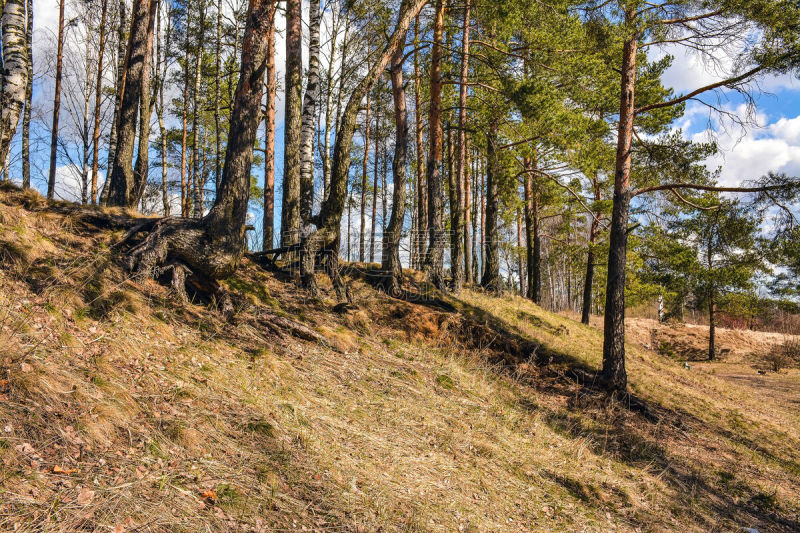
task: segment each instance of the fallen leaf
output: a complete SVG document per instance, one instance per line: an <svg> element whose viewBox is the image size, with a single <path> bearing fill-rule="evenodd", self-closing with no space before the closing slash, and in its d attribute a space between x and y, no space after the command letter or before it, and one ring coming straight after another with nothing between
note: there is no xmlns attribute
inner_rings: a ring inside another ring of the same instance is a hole
<svg viewBox="0 0 800 533"><path fill-rule="evenodd" d="M212 505L216 503L217 497L216 492L212 489L208 489L201 492L201 499L208 504Z"/></svg>
<svg viewBox="0 0 800 533"><path fill-rule="evenodd" d="M27 363L24 362L20 364L20 368L22 372L31 372L33 369L31 365Z"/></svg>
<svg viewBox="0 0 800 533"><path fill-rule="evenodd" d="M86 505L91 502L96 492L86 487L81 489L78 495L77 501L78 505L82 505L82 506Z"/></svg>

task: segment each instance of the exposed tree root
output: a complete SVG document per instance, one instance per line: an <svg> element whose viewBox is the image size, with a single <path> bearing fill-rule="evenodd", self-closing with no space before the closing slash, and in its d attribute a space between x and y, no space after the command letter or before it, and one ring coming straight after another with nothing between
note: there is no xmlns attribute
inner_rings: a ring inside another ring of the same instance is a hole
<svg viewBox="0 0 800 533"><path fill-rule="evenodd" d="M325 337L303 324L299 322L286 317L282 317L264 310L260 310L256 320L257 324L266 329L279 338L284 338L288 335L303 340L310 342L314 342L324 347L338 352L339 350L330 344Z"/></svg>

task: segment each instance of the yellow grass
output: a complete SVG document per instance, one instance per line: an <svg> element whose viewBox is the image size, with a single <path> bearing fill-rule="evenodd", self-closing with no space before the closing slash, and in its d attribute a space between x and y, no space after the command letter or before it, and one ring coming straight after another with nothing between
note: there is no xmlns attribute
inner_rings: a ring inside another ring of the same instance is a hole
<svg viewBox="0 0 800 533"><path fill-rule="evenodd" d="M257 531L288 530L343 531L731 531L754 526L766 532L798 529L800 473L800 414L789 396L758 397L758 388L713 375L714 368L685 370L678 362L630 345L629 371L635 407L603 397L574 368L597 369L601 355L601 332L544 311L519 297L496 298L468 290L452 301L465 316L534 341L555 358L547 366L502 364L495 350L458 336L451 313L388 299L358 281L352 281L360 309L341 316L329 312L330 302L311 302L290 283L247 264L228 285L244 292L251 305L230 323L201 305L178 306L165 288L151 282L133 282L109 257L109 247L120 234L87 232L56 214L30 212L15 199L18 193L0 193L0 243L15 243L28 250L2 262L0 286L0 530L37 531ZM248 320L261 306L298 319L328 338L333 350L288 337L274 338Z"/></svg>

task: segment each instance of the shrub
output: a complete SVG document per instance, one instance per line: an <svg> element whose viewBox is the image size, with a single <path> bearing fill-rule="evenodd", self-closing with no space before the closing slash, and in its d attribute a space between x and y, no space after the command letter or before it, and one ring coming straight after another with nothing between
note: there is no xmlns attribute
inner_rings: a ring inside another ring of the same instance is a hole
<svg viewBox="0 0 800 533"><path fill-rule="evenodd" d="M777 372L785 368L791 367L800 362L800 340L796 337L788 337L783 343L774 345L770 351L765 354L762 358L763 363L765 363L770 370Z"/></svg>

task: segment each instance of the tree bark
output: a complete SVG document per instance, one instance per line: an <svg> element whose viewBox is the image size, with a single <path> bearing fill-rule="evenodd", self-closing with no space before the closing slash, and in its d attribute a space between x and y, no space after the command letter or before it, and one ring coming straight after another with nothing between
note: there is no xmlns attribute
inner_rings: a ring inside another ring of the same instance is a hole
<svg viewBox="0 0 800 533"><path fill-rule="evenodd" d="M181 149L181 169L180 174L181 178L181 217L189 217L189 201L190 197L187 179L187 164L188 134L189 84L190 44L191 36L190 29L191 15L191 1L187 0L185 27L183 78L182 134Z"/></svg>
<svg viewBox="0 0 800 533"><path fill-rule="evenodd" d="M186 265L193 276L215 280L222 279L232 274L245 249L245 226L247 217L253 149L260 119L260 109L263 87L263 80L269 46L268 37L272 4L271 0L249 0L244 41L242 47L241 71L236 90L220 189L213 206L203 219L187 219L165 218L157 222L156 228L145 241L131 250L128 257L128 266L142 275L157 275L165 271L169 265Z"/></svg>
<svg viewBox="0 0 800 533"><path fill-rule="evenodd" d="M452 286L455 293L460 292L463 284L465 271L469 273L470 265L468 241L468 216L465 217L466 210L465 203L465 189L468 190L467 181L467 145L466 136L467 118L466 109L468 88L467 83L469 67L470 33L470 0L465 0L464 6L462 44L461 52L462 57L460 77L458 129L458 161L456 181L456 213L454 217L453 238L455 244L453 248L452 269L453 279Z"/></svg>
<svg viewBox="0 0 800 533"><path fill-rule="evenodd" d="M498 133L498 126L496 122L491 122L488 127L487 140L486 196L485 233L485 265L481 286L490 291L496 292L502 290L502 282L499 269L499 240L497 223L498 211L498 175L500 171L497 151Z"/></svg>
<svg viewBox="0 0 800 533"><path fill-rule="evenodd" d="M485 160L482 156L479 161L480 175L480 187L481 195L480 216L481 238L480 248L481 262L481 275L485 274L486 266L486 186L486 167Z"/></svg>
<svg viewBox="0 0 800 533"><path fill-rule="evenodd" d="M378 163L380 160L380 155L378 151L380 147L380 139L378 135L381 127L380 118L380 112L375 117L375 158L373 162L372 177L372 222L369 229L369 263L375 263L375 230L378 220Z"/></svg>
<svg viewBox="0 0 800 533"><path fill-rule="evenodd" d="M281 246L287 246L299 242L300 217L301 145L302 111L302 77L303 73L302 56L302 2L298 0L287 0L286 9L286 63L285 88L283 192L282 205Z"/></svg>
<svg viewBox="0 0 800 533"><path fill-rule="evenodd" d="M205 2L201 0L198 7L200 15L197 29L196 42L196 55L194 84L192 97L193 105L192 132L192 170L191 181L193 185L193 218L201 218L203 214L202 192L203 180L199 172L200 158L200 137L198 125L200 110L202 69L205 28Z"/></svg>
<svg viewBox="0 0 800 533"><path fill-rule="evenodd" d="M313 212L314 196L314 149L315 115L319 98L320 87L319 79L320 29L321 14L318 0L312 0L309 4L309 14L310 24L309 61L307 83L302 109L302 125L300 149L300 216L303 232L307 233Z"/></svg>
<svg viewBox="0 0 800 533"><path fill-rule="evenodd" d="M155 15L158 8L158 0L151 0L149 15L145 53L145 61L142 72L141 81L141 93L139 109L139 134L137 156L134 168L134 187L132 195L129 201L129 207L136 208L141 201L147 184L149 171L149 154L150 122L153 105L151 89L151 80Z"/></svg>
<svg viewBox="0 0 800 533"><path fill-rule="evenodd" d="M471 156L471 152L469 146L469 137L465 135L465 149L464 186L464 254L464 278L466 283L472 283L473 279L473 252L472 213L472 193Z"/></svg>
<svg viewBox="0 0 800 533"><path fill-rule="evenodd" d="M527 289L526 284L527 280L527 276L523 273L525 269L525 264L524 255L526 248L523 236L523 220L522 209L518 209L517 218L517 230L518 262L519 284L519 293L523 298L527 293Z"/></svg>
<svg viewBox="0 0 800 533"><path fill-rule="evenodd" d="M426 243L428 227L427 190L425 171L425 163L423 141L423 129L421 93L421 73L418 48L420 44L420 26L419 17L415 17L414 53L414 69L415 127L416 174L417 188L417 216L418 226L417 233L414 237L414 247L412 253L416 255L417 269L423 265L426 254Z"/></svg>
<svg viewBox="0 0 800 533"><path fill-rule="evenodd" d="M590 227L587 257L587 265L584 283L581 322L587 325L590 323L590 319L592 302L592 293L595 262L595 245L599 231L599 221L602 215L602 212L597 212L593 218ZM598 181L597 174L593 177L594 201L599 203L602 199L602 189Z"/></svg>
<svg viewBox="0 0 800 533"><path fill-rule="evenodd" d="M361 195L360 210L360 229L359 252L359 262L365 262L366 242L366 203L369 153L370 141L370 96L367 92L366 99L366 104L364 130L364 153L362 165Z"/></svg>
<svg viewBox="0 0 800 533"><path fill-rule="evenodd" d="M136 134L137 112L143 96L145 70L149 68L152 49L152 16L156 2L149 0L135 0L131 16L131 27L127 52L124 80L119 97L121 101L119 118L117 147L113 166L110 177L108 205L126 207L130 206L135 197L135 182L132 161ZM148 40L151 44L148 48Z"/></svg>
<svg viewBox="0 0 800 533"><path fill-rule="evenodd" d="M353 91L344 110L336 137L331 178L331 191L328 197L323 203L319 215L315 218L316 230L304 240L301 252L301 278L304 285L313 293L317 292L314 269L316 254L327 250L327 270L339 298L349 297L338 267L338 247L340 226L347 194L347 187L353 136L360 105L370 87L385 69L398 47L402 46L405 40L405 34L412 20L427 2L426 0L403 0L395 29L379 58L365 77L361 79Z"/></svg>
<svg viewBox="0 0 800 533"><path fill-rule="evenodd" d="M445 233L442 213L443 193L441 170L443 142L441 98L442 88L442 50L445 6L443 0L436 0L432 55L430 73L430 93L429 134L430 144L427 168L429 239L425 263L425 271L430 282L441 291L445 289L443 266Z"/></svg>
<svg viewBox="0 0 800 533"><path fill-rule="evenodd" d="M267 36L266 79L265 145L264 171L265 175L264 194L263 237L262 249L271 249L274 243L275 154L275 124L277 84L275 58L275 22L276 4L274 0L267 0L271 5L268 23Z"/></svg>
<svg viewBox="0 0 800 533"><path fill-rule="evenodd" d="M105 42L105 31L108 0L103 0L101 10L101 18L99 30L99 39L98 62L97 71L98 73L95 96L94 119L93 144L92 179L90 195L92 204L95 205L97 201L99 166L99 150L100 128L102 89L102 81L103 65Z"/></svg>
<svg viewBox="0 0 800 533"><path fill-rule="evenodd" d="M221 99L220 86L221 80L222 26L223 22L222 9L222 0L218 0L217 5L216 37L215 64L214 108L215 138L215 190L219 190L221 177L221 130L220 126L221 104Z"/></svg>
<svg viewBox="0 0 800 533"><path fill-rule="evenodd" d="M406 205L406 166L408 139L408 122L405 91L403 81L403 62L404 52L403 47L398 47L392 58L391 67L391 79L395 121L395 148L392 168L393 172L393 192L391 217L383 237L382 268L385 274L383 288L390 294L399 294L402 284L402 268L399 251Z"/></svg>
<svg viewBox="0 0 800 533"><path fill-rule="evenodd" d="M478 223L479 217L478 207L479 205L478 199L480 192L478 177L478 162L479 158L476 152L472 158L472 211L471 215L472 219L471 248L471 282L476 282L479 278L479 252L477 248Z"/></svg>
<svg viewBox="0 0 800 533"><path fill-rule="evenodd" d="M603 365L601 376L608 391L624 391L627 386L627 375L625 367L625 347L624 343L625 331L625 296L627 229L631 191L630 181L632 140L634 115L637 35L634 35L624 42L620 97L620 105L612 216L611 220L604 328ZM625 19L630 19L633 15L632 11L628 11Z"/></svg>
<svg viewBox="0 0 800 533"><path fill-rule="evenodd" d="M709 334L708 357L710 361L715 359L715 335L716 331L715 316L716 312L715 289L713 281L709 281L708 296L709 324ZM708 272L713 272L714 263L713 262L713 239L709 234L706 250L706 259Z"/></svg>
<svg viewBox="0 0 800 533"><path fill-rule="evenodd" d="M56 163L59 121L63 63L64 18L65 0L59 0L59 18L57 40L57 47L56 70L53 115L51 133L50 158L50 162L47 195L48 199L54 200L56 171ZM4 161L7 151L5 138L0 141L0 155L2 155ZM3 123L3 131L8 130ZM14 8L17 4L15 3L10 5ZM16 126L16 120L13 125Z"/></svg>
<svg viewBox="0 0 800 533"><path fill-rule="evenodd" d="M108 205L108 201L110 190L110 174L113 167L116 154L118 135L118 127L121 104L120 94L124 86L125 72L125 65L127 56L126 37L125 31L127 26L126 5L125 0L119 0L118 9L119 25L117 31L118 46L117 51L117 74L115 80L115 90L116 94L114 112L109 141L109 147L107 156L106 177L101 191L99 203L102 205Z"/></svg>
<svg viewBox="0 0 800 533"><path fill-rule="evenodd" d="M31 187L30 170L30 131L32 96L33 74L33 50L32 45L33 23L33 0L27 0L26 25L27 23L26 40L27 60L26 69L27 75L25 93L25 104L23 119L22 158L22 174L23 188L27 189Z"/></svg>
<svg viewBox="0 0 800 533"><path fill-rule="evenodd" d="M458 224L456 220L458 214L457 206L458 200L456 194L457 189L456 182L456 175L454 165L454 155L453 130L451 125L448 121L447 128L447 134L445 137L445 150L446 156L445 161L445 165L447 177L447 190L449 198L450 232L449 231L450 263L451 277L455 267L454 260L456 255L455 250L460 240L455 233L455 229Z"/></svg>
<svg viewBox="0 0 800 533"><path fill-rule="evenodd" d="M0 113L0 159L3 163L3 172L8 173L10 146L11 141L16 132L19 120L25 103L29 74L29 59L27 47L25 5L25 0L6 0L0 19L0 26L2 30L2 59L3 69L2 100L3 104Z"/></svg>
<svg viewBox="0 0 800 533"><path fill-rule="evenodd" d="M170 216L170 202L168 190L168 168L167 153L168 149L167 136L167 131L165 126L164 117L166 111L164 103L164 91L168 69L167 57L170 49L171 24L170 22L169 13L167 13L167 25L165 33L165 44L161 47L161 13L159 10L157 21L158 22L156 32L158 50L157 55L159 63L158 70L158 102L157 113L161 142L161 165L162 181L161 185L162 199L162 207L164 216Z"/></svg>
<svg viewBox="0 0 800 533"><path fill-rule="evenodd" d="M709 292L709 336L708 357L710 361L714 360L716 355L715 344L716 322L715 324L716 306L714 298L714 291L712 287Z"/></svg>
<svg viewBox="0 0 800 533"><path fill-rule="evenodd" d="M375 246L377 219L377 206L378 184L379 174L378 169L380 156L379 152L380 142L379 136L380 128L380 114L377 113L375 119L375 126L374 157L373 177L372 198L371 207L372 211L371 216L370 239L369 260L372 264L375 260Z"/></svg>
<svg viewBox="0 0 800 533"><path fill-rule="evenodd" d="M90 135L90 108L92 92L92 72L93 68L91 54L91 39L85 38L84 61L84 89L83 100L84 106L82 116L82 125L80 134L83 146L82 157L81 190L81 202L83 206L89 204L90 185L90 166L89 161L92 141ZM94 12L87 12L87 28L91 27L94 16ZM98 70L98 86L101 82L100 73Z"/></svg>
<svg viewBox="0 0 800 533"><path fill-rule="evenodd" d="M332 124L331 116L333 111L333 82L334 72L333 68L335 63L338 31L337 15L335 11L332 16L331 52L328 62L328 67L326 79L326 101L324 131L324 138L321 157L322 157L323 187L323 200L327 197L330 185L331 159L330 148L330 139Z"/></svg>

